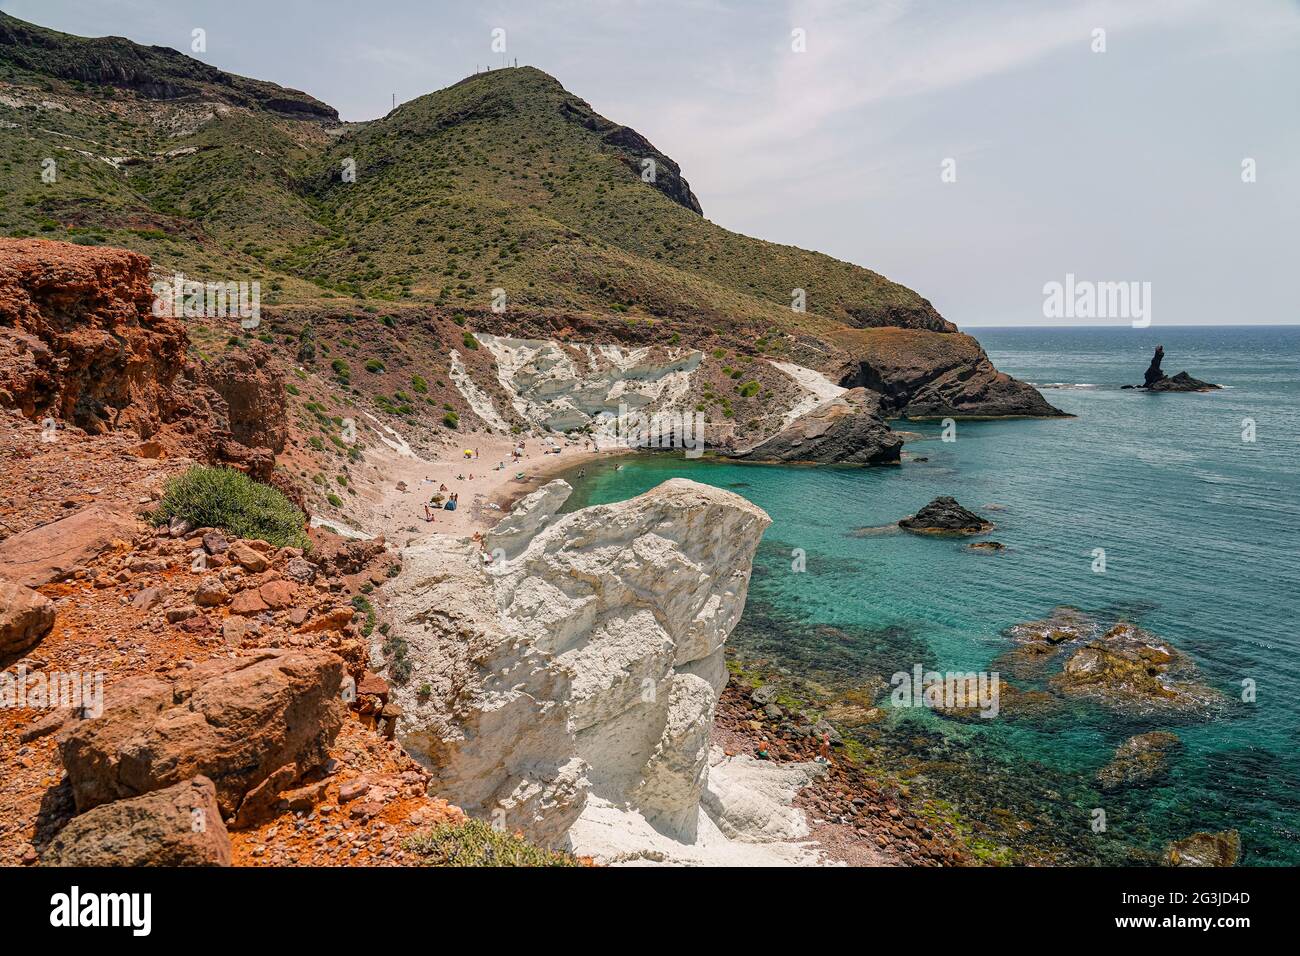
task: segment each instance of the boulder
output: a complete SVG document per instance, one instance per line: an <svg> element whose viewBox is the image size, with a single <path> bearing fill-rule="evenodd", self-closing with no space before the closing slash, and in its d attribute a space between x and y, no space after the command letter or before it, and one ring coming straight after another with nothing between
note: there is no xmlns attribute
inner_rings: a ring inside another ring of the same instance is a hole
<svg viewBox="0 0 1300 956"><path fill-rule="evenodd" d="M224 584L216 577L206 577L201 579L195 592L194 599L195 604L202 607L217 607L228 601L230 596Z"/></svg>
<svg viewBox="0 0 1300 956"><path fill-rule="evenodd" d="M914 515L909 516L897 522L900 527L913 533L939 535L966 535L986 533L994 528L993 524L963 507L952 497L942 496L934 499Z"/></svg>
<svg viewBox="0 0 1300 956"><path fill-rule="evenodd" d="M60 733L60 749L78 811L157 790L202 773L213 781L223 815L233 817L249 792L283 767L296 765L290 782L326 762L328 749L341 725L340 704L336 701L343 672L343 660L325 651L263 649L238 658L214 658L172 675L130 678L110 688L101 716L73 722Z"/></svg>
<svg viewBox="0 0 1300 956"><path fill-rule="evenodd" d="M291 582L283 580L275 580L261 586L257 593L261 600L269 608L275 610L282 610L293 605L295 598L295 588Z"/></svg>
<svg viewBox="0 0 1300 956"><path fill-rule="evenodd" d="M132 540L139 526L132 516L95 504L66 517L9 537L0 543L0 575L26 587L36 587L64 579L108 549L115 540Z"/></svg>
<svg viewBox="0 0 1300 956"><path fill-rule="evenodd" d="M1239 831L1233 830L1219 832L1197 832L1188 837L1169 843L1165 848L1162 861L1165 866L1192 867L1232 867L1239 861L1241 853L1241 843Z"/></svg>
<svg viewBox="0 0 1300 956"><path fill-rule="evenodd" d="M903 442L879 416L881 396L860 387L849 390L818 405L754 447L731 456L743 460L766 462L831 463L864 465L897 464Z"/></svg>
<svg viewBox="0 0 1300 956"><path fill-rule="evenodd" d="M1131 737L1118 747L1112 761L1098 771L1097 778L1103 791L1112 791L1131 786L1149 785L1163 779L1168 773L1171 756L1182 747L1181 739L1175 734L1164 731L1155 731Z"/></svg>
<svg viewBox="0 0 1300 956"><path fill-rule="evenodd" d="M247 590L236 594L230 605L230 613L234 615L249 616L269 610L268 606L257 590Z"/></svg>
<svg viewBox="0 0 1300 956"><path fill-rule="evenodd" d="M636 498L554 517L529 540L512 540L515 556L483 567L472 544L429 543L408 548L390 608L393 635L407 642L411 676L390 690L403 715L397 718L398 742L430 770L435 791L473 814L495 818L539 843L561 846L591 797L682 841L695 838L708 771L708 739L718 695L728 679L722 645L743 611L753 554L769 519L761 510L731 492L674 478Z"/></svg>
<svg viewBox="0 0 1300 956"><path fill-rule="evenodd" d="M53 627L55 616L54 605L47 597L32 589L0 578L0 656L20 654L38 643Z"/></svg>
<svg viewBox="0 0 1300 956"><path fill-rule="evenodd" d="M269 565L266 555L252 545L252 543L241 539L229 545L225 553L228 559L238 564L246 570L256 574L266 570Z"/></svg>
<svg viewBox="0 0 1300 956"><path fill-rule="evenodd" d="M114 866L229 866L231 862L231 843L218 806L214 783L202 774L177 784L136 797L103 804L76 817L58 833L40 859L45 866L101 867Z"/></svg>

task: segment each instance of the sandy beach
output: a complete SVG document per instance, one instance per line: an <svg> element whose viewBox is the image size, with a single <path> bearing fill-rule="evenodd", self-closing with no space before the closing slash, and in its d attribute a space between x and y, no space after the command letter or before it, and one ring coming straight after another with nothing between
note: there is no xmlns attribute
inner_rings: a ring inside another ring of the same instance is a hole
<svg viewBox="0 0 1300 956"><path fill-rule="evenodd" d="M520 439L500 435L470 434L457 445L449 445L434 458L421 457L408 448L372 448L366 453L371 480L358 484L363 493L349 503L349 514L368 535L381 535L403 547L431 534L466 536L490 528L505 515L516 500L538 488L558 473L603 457L627 454L626 448L597 449L582 440L572 444L561 436L551 439L531 437L522 439L524 454L517 462L511 455ZM430 506L427 519L425 507L436 494L459 496L455 511Z"/></svg>

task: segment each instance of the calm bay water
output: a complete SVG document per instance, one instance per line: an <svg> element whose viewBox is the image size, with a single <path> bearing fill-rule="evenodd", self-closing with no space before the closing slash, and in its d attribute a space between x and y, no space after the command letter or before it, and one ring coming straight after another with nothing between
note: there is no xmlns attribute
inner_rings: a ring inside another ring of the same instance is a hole
<svg viewBox="0 0 1300 956"><path fill-rule="evenodd" d="M1123 718L1084 704L1047 719L956 723L926 712L896 711L890 722L900 736L928 738L935 762L959 754L968 770L946 782L957 804L974 816L1009 810L1053 831L1083 859L1122 862L1132 846L1149 851L1196 830L1240 829L1247 864L1300 864L1300 642L1294 625L1300 577L1300 327L1147 329L981 329L974 332L1000 369L1038 385L1067 384L1043 393L1075 419L958 423L956 442L941 442L939 422L894 423L927 436L905 450L928 461L878 469L773 467L647 456L589 467L568 507L624 499L677 475L736 491L765 509L773 519L757 557L746 614L731 640L742 656L761 657L828 685L850 688L913 666L981 671L1010 647L1007 626L1047 616L1057 605L1074 605L1106 621L1129 619L1192 655L1204 681L1239 700L1244 678L1256 682L1258 699L1210 722ZM1006 553L971 554L961 542L892 534L858 535L854 529L887 525L943 493L989 515ZM1093 776L1127 736L1153 729L1174 729L1185 743L1163 785L1119 794L1100 795ZM1209 394L1151 395L1118 387L1139 381L1156 343L1165 345L1167 374L1181 370L1231 387ZM1092 834L1090 813L1097 806L1107 810L1107 834ZM807 572L791 572L794 548L806 552ZM1106 573L1092 571L1095 548L1105 548ZM1256 441L1242 441L1244 419L1255 421Z"/></svg>

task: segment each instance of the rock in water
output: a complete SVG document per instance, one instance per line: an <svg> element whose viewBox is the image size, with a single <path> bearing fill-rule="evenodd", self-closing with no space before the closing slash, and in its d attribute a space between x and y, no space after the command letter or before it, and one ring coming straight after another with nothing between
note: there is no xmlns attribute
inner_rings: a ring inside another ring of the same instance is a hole
<svg viewBox="0 0 1300 956"><path fill-rule="evenodd" d="M231 862L231 843L217 804L215 786L207 777L198 776L178 784L137 797L104 804L76 817L60 831L41 858L43 866L229 866Z"/></svg>
<svg viewBox="0 0 1300 956"><path fill-rule="evenodd" d="M1150 784L1162 779L1168 774L1170 757L1181 747L1181 739L1175 734L1164 731L1155 731L1131 737L1117 748L1113 760L1098 771L1097 778L1104 792L1129 786Z"/></svg>
<svg viewBox="0 0 1300 956"><path fill-rule="evenodd" d="M474 546L442 540L408 550L395 590L393 635L406 640L413 674L392 692L404 712L398 723L398 741L432 770L436 791L473 814L495 819L541 843L561 846L589 799L639 815L660 833L688 843L694 839L709 771L709 735L719 693L728 679L722 646L743 611L754 552L769 519L763 511L731 492L674 478L636 498L554 517L541 527L521 519L509 527L509 556L484 567Z"/></svg>
<svg viewBox="0 0 1300 956"><path fill-rule="evenodd" d="M903 442L879 416L881 396L859 386L820 404L753 448L733 456L742 460L775 462L833 463L867 465L898 463Z"/></svg>
<svg viewBox="0 0 1300 956"><path fill-rule="evenodd" d="M1219 389L1221 386L1193 378L1185 370L1171 377L1165 375L1161 367L1164 354L1163 346L1158 345L1144 376L1144 383L1141 388L1154 391L1205 391Z"/></svg>
<svg viewBox="0 0 1300 956"><path fill-rule="evenodd" d="M932 418L953 417L1059 417L1067 414L1049 404L1035 388L997 371L975 338L955 331L940 332L914 328L887 327L849 330L832 335L850 357L837 381L844 386L863 386L883 395L885 417Z"/></svg>
<svg viewBox="0 0 1300 956"><path fill-rule="evenodd" d="M1162 862L1168 866L1197 867L1226 867L1235 865L1239 859L1241 851L1240 833L1234 829L1215 833L1197 832L1186 838L1169 843L1165 849Z"/></svg>
<svg viewBox="0 0 1300 956"><path fill-rule="evenodd" d="M1158 345L1153 356L1151 363L1145 373L1144 380L1144 387L1150 387L1156 382L1165 377L1161 367L1164 353L1163 346Z"/></svg>
<svg viewBox="0 0 1300 956"><path fill-rule="evenodd" d="M1067 659L1061 672L1050 679L1051 685L1068 697L1087 699L1121 713L1140 715L1162 712L1174 712L1205 716L1222 710L1228 701L1225 695L1196 681L1197 671L1190 659L1167 642L1129 623L1119 623L1098 638L1082 646Z"/></svg>
<svg viewBox="0 0 1300 956"><path fill-rule="evenodd" d="M1220 389L1222 386L1202 381L1191 377L1185 370L1172 376L1161 379L1147 387L1151 391L1196 392Z"/></svg>
<svg viewBox="0 0 1300 956"><path fill-rule="evenodd" d="M901 519L898 523L899 527L914 533L939 535L948 534L980 534L993 530L994 525L960 505L955 499L949 496L942 496L934 499L914 515Z"/></svg>

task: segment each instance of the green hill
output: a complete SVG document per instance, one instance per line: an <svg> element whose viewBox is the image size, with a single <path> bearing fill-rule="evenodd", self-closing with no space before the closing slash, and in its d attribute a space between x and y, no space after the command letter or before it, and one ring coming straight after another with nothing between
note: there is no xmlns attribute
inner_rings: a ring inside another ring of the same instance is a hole
<svg viewBox="0 0 1300 956"><path fill-rule="evenodd" d="M283 303L341 296L487 310L498 287L511 307L612 317L628 323L682 320L727 328L808 329L894 325L941 330L952 329L919 295L872 272L817 253L738 235L709 223L677 164L633 130L600 116L550 76L530 67L490 71L404 104L380 120L344 127L333 110L304 94L225 73L178 53L117 38L81 39L0 16L0 179L0 231L11 236L34 235L124 246L150 254L161 268L224 279L232 273L262 280ZM58 179L42 182L41 162L56 159ZM790 309L796 289L805 290L806 314ZM345 164L355 168L355 181L344 181Z"/></svg>

